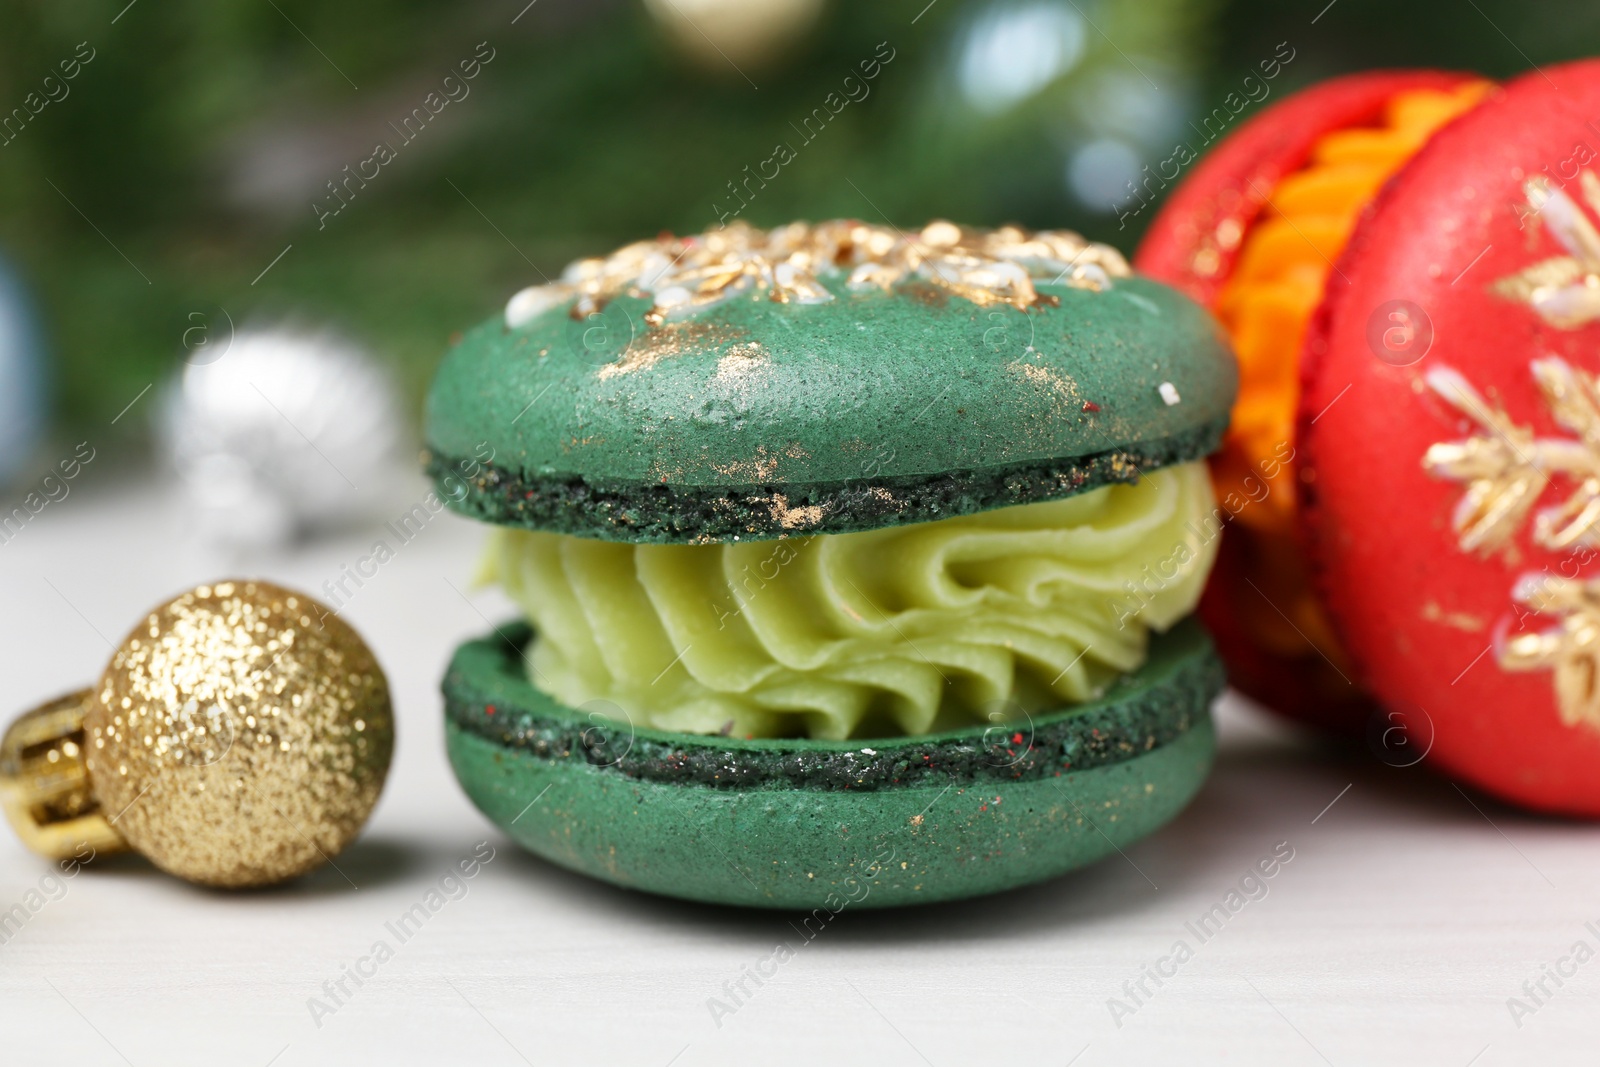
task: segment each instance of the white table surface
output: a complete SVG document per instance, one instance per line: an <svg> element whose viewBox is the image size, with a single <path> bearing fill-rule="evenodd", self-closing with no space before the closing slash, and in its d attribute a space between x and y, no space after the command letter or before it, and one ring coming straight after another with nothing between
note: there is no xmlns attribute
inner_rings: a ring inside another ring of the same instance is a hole
<svg viewBox="0 0 1600 1067"><path fill-rule="evenodd" d="M714 1021L707 1001L795 932L783 915L685 905L593 883L523 854L467 803L444 760L437 682L453 644L510 612L494 592L464 598L481 531L447 514L396 555L344 610L387 668L396 698L400 742L388 786L364 837L337 861L358 889L329 868L281 890L232 895L195 889L136 862L102 862L81 873L0 949L0 1065L533 1064L692 1065L861 1064L1430 1064L1596 1063L1600 961L1588 960L1517 1024L1506 1004L1582 941L1600 950L1600 829L1520 814L1414 768L1399 769L1309 740L1230 697L1218 706L1222 745L1214 776L1176 822L1119 856L1044 885L976 901L889 912L845 911L732 1014ZM313 592L371 545L377 526L287 552L233 558L194 541L172 488L132 478L103 478L51 506L0 552L0 645L8 705L15 712L90 680L140 613L191 584L231 575L268 577ZM307 1005L447 871L486 840L496 857L334 1013L315 1021ZM1281 841L1295 856L1217 935L1202 945L1187 929ZM1194 955L1130 1015L1114 1020L1107 1001L1183 938ZM0 910L21 900L51 868L0 833Z"/></svg>

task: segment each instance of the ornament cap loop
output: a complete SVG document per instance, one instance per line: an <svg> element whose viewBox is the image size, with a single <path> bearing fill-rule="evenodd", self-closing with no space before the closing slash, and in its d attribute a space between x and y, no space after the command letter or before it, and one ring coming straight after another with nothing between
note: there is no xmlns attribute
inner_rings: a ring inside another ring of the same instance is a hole
<svg viewBox="0 0 1600 1067"><path fill-rule="evenodd" d="M107 818L94 793L85 762L85 714L93 693L86 689L71 693L26 712L10 725L0 742L0 804L17 835L32 852L57 860L73 858L86 843L96 854L125 851L130 847Z"/></svg>

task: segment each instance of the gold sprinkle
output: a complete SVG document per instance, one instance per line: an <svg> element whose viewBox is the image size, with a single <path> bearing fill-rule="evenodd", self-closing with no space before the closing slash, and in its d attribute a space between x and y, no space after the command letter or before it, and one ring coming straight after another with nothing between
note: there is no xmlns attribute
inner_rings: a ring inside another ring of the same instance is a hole
<svg viewBox="0 0 1600 1067"><path fill-rule="evenodd" d="M790 507L785 494L773 494L769 507L772 519L785 529L802 529L817 525L826 516L826 507L822 505L810 505Z"/></svg>
<svg viewBox="0 0 1600 1067"><path fill-rule="evenodd" d="M1006 370L1021 375L1031 383L1048 389L1056 393L1064 400L1073 401L1078 398L1078 387L1073 379L1044 366L1020 361L1016 361L1007 365Z"/></svg>
<svg viewBox="0 0 1600 1067"><path fill-rule="evenodd" d="M600 366L596 375L601 381L647 369L664 359L705 351L745 339L748 335L743 330L723 324L694 322L666 323L643 332L634 338L620 359Z"/></svg>
<svg viewBox="0 0 1600 1067"><path fill-rule="evenodd" d="M670 236L632 243L606 257L581 260L568 266L560 281L520 290L506 306L506 325L514 330L565 305L567 316L580 322L623 294L653 299L643 318L648 327L658 327L738 298L804 305L830 303L837 295L820 279L834 276L850 291L886 290L917 281L983 306L1005 303L1020 309L1056 301L1036 291L1035 280L1098 292L1132 271L1119 251L1067 231L1030 231L1014 225L991 230L965 228L943 220L932 221L913 238L892 227L841 219L814 224L796 222L767 231L739 222L687 237Z"/></svg>
<svg viewBox="0 0 1600 1067"><path fill-rule="evenodd" d="M1427 601L1423 607L1420 615L1424 620L1438 623L1471 633L1482 632L1486 626L1485 620L1471 614L1459 612L1446 612L1435 601Z"/></svg>
<svg viewBox="0 0 1600 1067"><path fill-rule="evenodd" d="M762 483L772 481L777 472L779 460L778 456L769 452L764 446L758 446L756 456L749 460L741 461L731 461L725 464L711 463L711 468L728 478L747 484Z"/></svg>
<svg viewBox="0 0 1600 1067"><path fill-rule="evenodd" d="M719 359L714 379L716 383L724 385L741 383L760 371L769 363L769 357L764 347L757 342L747 342L730 347Z"/></svg>

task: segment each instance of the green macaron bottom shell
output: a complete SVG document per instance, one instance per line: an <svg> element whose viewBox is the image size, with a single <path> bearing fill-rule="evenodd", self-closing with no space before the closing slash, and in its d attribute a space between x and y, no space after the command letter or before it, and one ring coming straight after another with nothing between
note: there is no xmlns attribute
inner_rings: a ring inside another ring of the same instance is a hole
<svg viewBox="0 0 1600 1067"><path fill-rule="evenodd" d="M526 681L521 656L532 630L521 624L459 647L444 680L447 750L457 777L474 804L525 848L555 864L624 887L698 902L837 914L846 907L877 908L976 897L1046 880L1125 848L1175 817L1199 789L1211 765L1215 743L1208 705L1224 684L1222 667L1204 631L1192 618L1153 638L1147 662L1096 701L1017 721L931 735L874 741L748 740L645 730L556 703Z"/></svg>

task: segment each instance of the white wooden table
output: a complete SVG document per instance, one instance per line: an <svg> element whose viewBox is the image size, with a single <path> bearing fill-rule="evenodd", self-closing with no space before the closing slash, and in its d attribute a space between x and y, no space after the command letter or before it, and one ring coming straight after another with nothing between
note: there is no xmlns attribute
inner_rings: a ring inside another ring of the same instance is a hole
<svg viewBox="0 0 1600 1067"><path fill-rule="evenodd" d="M813 941L801 942L784 916L686 905L600 886L520 853L463 799L444 758L437 682L454 643L510 613L494 593L464 596L481 532L443 515L379 571L344 609L387 667L397 700L399 747L388 787L364 838L338 861L357 889L328 869L286 889L237 895L195 889L134 862L97 864L62 885L0 948L0 1062L7 1065L360 1064L906 1064L1429 1064L1596 1063L1600 961L1567 959L1579 941L1600 952L1600 828L1521 815L1415 769L1391 769L1363 753L1336 753L1229 699L1221 703L1222 750L1214 775L1190 810L1154 837L1077 875L990 899L887 913L846 911ZM0 654L12 712L91 680L114 642L148 607L193 583L235 574L269 577L313 592L370 548L377 525L285 554L232 559L191 540L173 489L129 476L76 486L0 550ZM480 874L403 945L384 929L485 841L495 852ZM24 899L52 869L0 836L0 910ZM1190 929L1282 841L1294 857L1226 919ZM707 1004L785 940L795 955L728 1015ZM396 950L336 1004L325 992L383 938ZM1510 997L1532 1009L1513 1019Z"/></svg>

